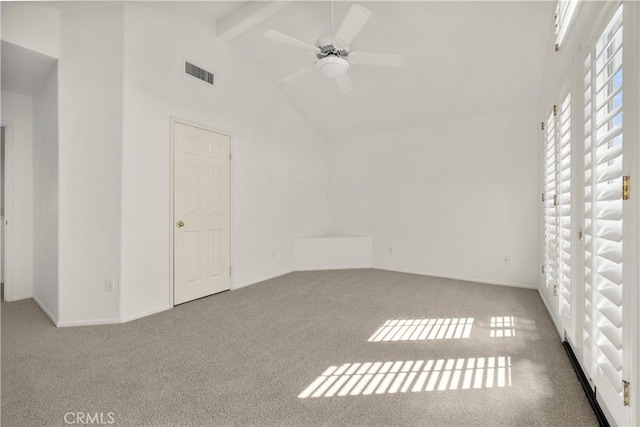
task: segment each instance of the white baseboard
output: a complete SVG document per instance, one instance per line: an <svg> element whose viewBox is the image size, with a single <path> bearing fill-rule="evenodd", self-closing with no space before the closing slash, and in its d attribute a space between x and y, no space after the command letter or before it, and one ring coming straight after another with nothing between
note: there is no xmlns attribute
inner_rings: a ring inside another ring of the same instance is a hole
<svg viewBox="0 0 640 427"><path fill-rule="evenodd" d="M369 264L367 265L359 265L337 266L324 266L321 268L298 268L294 271L314 271L337 270L360 269L368 269L375 268L371 265Z"/></svg>
<svg viewBox="0 0 640 427"><path fill-rule="evenodd" d="M100 319L81 321L59 321L55 324L59 327L92 326L101 325L119 324L135 320L174 308L168 305L144 312L135 314L118 319ZM274 275L257 280L241 284L241 285L234 284L231 290L239 289L243 287L249 286L282 276L290 273L293 271L289 270Z"/></svg>
<svg viewBox="0 0 640 427"><path fill-rule="evenodd" d="M12 294L11 299L7 299L6 291L6 287L5 289L5 301L8 302L13 302L21 300L28 299L33 297L33 295L29 294L17 295L13 295Z"/></svg>
<svg viewBox="0 0 640 427"><path fill-rule="evenodd" d="M117 319L101 319L81 321L69 321L57 322L58 327L92 326L103 325L120 324L135 320L155 314L164 311L168 310L172 308L171 306L163 306L158 308L147 311L146 312L138 313L125 317Z"/></svg>
<svg viewBox="0 0 640 427"><path fill-rule="evenodd" d="M96 320L68 321L59 321L57 324L58 327L65 327L86 326L92 326L105 325L118 324L123 323L118 319L94 319Z"/></svg>
<svg viewBox="0 0 640 427"><path fill-rule="evenodd" d="M534 290L539 290L536 286L527 285L523 284L494 281L488 281L485 279L481 279L428 273L412 270L378 267L370 265L361 265L359 266L344 266L328 267L308 269L302 269L290 270L252 282L240 285L236 285L231 289L238 289L246 286L250 286L288 274L292 272L336 270L361 269L373 269L426 276L442 278L493 285L520 288Z"/></svg>
<svg viewBox="0 0 640 427"><path fill-rule="evenodd" d="M294 270L285 270L283 272L263 278L249 282L248 282L241 284L234 283L233 287L230 289L233 290L239 289L241 288L254 285L262 282L280 277L290 273L294 272Z"/></svg>
<svg viewBox="0 0 640 427"><path fill-rule="evenodd" d="M355 269L366 269L370 268L388 271L434 277L502 286L530 289L538 289L537 287L523 284L492 281L481 279L453 276L434 274L410 270L378 267L370 265L356 265L352 266L345 266L327 267L311 269L286 270L275 274L240 284L235 283L230 290L235 290L260 283L283 276L296 271L315 271L332 270ZM54 322L59 327L86 326L117 324L128 322L152 315L164 311L172 309L174 307L168 306L159 307L159 308L118 319L101 319L82 321L58 321L37 301L36 301L43 310ZM542 298L545 303L546 307L546 301Z"/></svg>
<svg viewBox="0 0 640 427"><path fill-rule="evenodd" d="M54 325L58 326L58 320L42 302L34 295L32 298L40 308L50 319L54 324Z"/></svg>
<svg viewBox="0 0 640 427"><path fill-rule="evenodd" d="M169 305L167 305L140 313L138 313L121 318L119 323L124 323L135 320L145 317L153 315L164 311L172 309L173 307Z"/></svg>
<svg viewBox="0 0 640 427"><path fill-rule="evenodd" d="M394 268L384 267L379 267L375 266L372 268L381 270L426 276L455 280L479 283L493 285L519 288L535 290L538 289L536 286L526 285L526 284L492 281L483 279L455 276L446 275L435 273L422 272L413 270L398 269Z"/></svg>

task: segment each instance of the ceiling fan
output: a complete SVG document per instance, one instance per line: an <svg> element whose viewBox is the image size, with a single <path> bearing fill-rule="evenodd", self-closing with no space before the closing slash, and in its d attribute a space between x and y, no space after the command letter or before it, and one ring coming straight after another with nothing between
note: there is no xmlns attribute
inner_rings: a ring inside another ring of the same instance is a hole
<svg viewBox="0 0 640 427"><path fill-rule="evenodd" d="M279 80L284 83L290 82L317 69L325 76L336 81L341 92L345 94L353 91L353 84L347 72L351 64L393 67L400 67L404 59L404 54L393 53L349 52L349 46L372 15L372 12L361 6L355 4L351 7L338 30L335 34L329 34L322 37L313 45L281 33L272 29L265 32L263 36L290 46L305 50L315 55L317 61Z"/></svg>

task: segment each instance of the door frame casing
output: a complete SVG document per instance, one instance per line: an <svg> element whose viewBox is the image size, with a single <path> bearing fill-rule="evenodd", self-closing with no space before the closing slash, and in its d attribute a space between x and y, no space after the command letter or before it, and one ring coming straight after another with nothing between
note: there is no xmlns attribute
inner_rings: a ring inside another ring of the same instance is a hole
<svg viewBox="0 0 640 427"><path fill-rule="evenodd" d="M169 238L169 275L170 293L169 303L172 308L175 306L174 295L175 282L174 277L174 264L175 260L174 256L175 244L174 240L175 224L174 206L175 192L175 145L174 132L176 124L182 124L229 137L229 148L231 156L229 160L229 234L229 255L230 267L233 267L233 195L234 177L232 160L233 156L233 135L229 132L196 122L170 115L170 203ZM233 268L231 268L230 279L230 290L235 289L234 284L234 275Z"/></svg>
<svg viewBox="0 0 640 427"><path fill-rule="evenodd" d="M9 302L13 300L14 289L13 288L13 218L12 213L13 203L13 123L8 121L1 121L0 124L5 130L4 175L4 181L2 184L4 187L4 210L5 226L3 260L4 300Z"/></svg>

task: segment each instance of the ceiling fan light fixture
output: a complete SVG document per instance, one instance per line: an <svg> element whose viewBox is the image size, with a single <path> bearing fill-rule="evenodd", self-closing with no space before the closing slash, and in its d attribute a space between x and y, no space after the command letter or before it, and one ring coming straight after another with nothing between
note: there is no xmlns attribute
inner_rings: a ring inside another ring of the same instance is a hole
<svg viewBox="0 0 640 427"><path fill-rule="evenodd" d="M360 32L371 16L371 11L354 3L350 8L337 32L333 32L333 9L332 16L331 34L327 34L321 37L314 46L274 30L268 30L264 36L286 45L314 54L317 61L279 80L284 83L290 82L314 70L314 66L326 77L335 81L342 94L349 94L354 88L348 73L351 64L391 67L401 67L405 55L393 53L361 52L350 52L349 47L351 43Z"/></svg>
<svg viewBox="0 0 640 427"><path fill-rule="evenodd" d="M329 78L333 79L339 76L343 75L348 71L349 67L349 62L344 58L334 55L330 55L317 61L316 64L317 67L323 75Z"/></svg>

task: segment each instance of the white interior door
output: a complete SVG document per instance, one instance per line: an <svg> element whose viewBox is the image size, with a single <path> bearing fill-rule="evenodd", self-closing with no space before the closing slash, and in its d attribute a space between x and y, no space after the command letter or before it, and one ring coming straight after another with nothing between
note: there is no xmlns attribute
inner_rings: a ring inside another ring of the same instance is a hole
<svg viewBox="0 0 640 427"><path fill-rule="evenodd" d="M174 305L230 289L230 136L174 121L173 132L174 154Z"/></svg>

